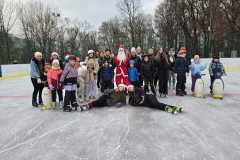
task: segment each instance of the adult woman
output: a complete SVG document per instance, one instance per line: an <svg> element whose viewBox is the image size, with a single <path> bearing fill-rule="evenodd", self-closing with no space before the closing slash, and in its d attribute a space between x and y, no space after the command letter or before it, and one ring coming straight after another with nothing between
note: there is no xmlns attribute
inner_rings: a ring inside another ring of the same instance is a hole
<svg viewBox="0 0 240 160"><path fill-rule="evenodd" d="M166 53L163 48L161 48L158 53L155 57L155 62L156 74L158 75L159 79L158 78L159 84L159 91L160 97L166 97L166 96L168 93L168 84L169 64L168 57Z"/></svg>
<svg viewBox="0 0 240 160"><path fill-rule="evenodd" d="M44 87L44 83L42 82L46 81L46 75L45 77L44 72L45 60L44 60L41 52L35 52L33 58L31 59L30 68L31 79L34 89L32 96L32 106L34 107L38 107L38 105L43 105L42 96L42 91ZM39 95L38 102L37 104L37 95Z"/></svg>

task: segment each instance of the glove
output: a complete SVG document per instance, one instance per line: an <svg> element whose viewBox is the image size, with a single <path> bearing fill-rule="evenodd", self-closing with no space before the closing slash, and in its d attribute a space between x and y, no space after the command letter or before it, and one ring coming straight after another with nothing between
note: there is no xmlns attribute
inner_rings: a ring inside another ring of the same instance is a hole
<svg viewBox="0 0 240 160"><path fill-rule="evenodd" d="M37 83L39 84L43 83L42 82L40 78L37 78Z"/></svg>
<svg viewBox="0 0 240 160"><path fill-rule="evenodd" d="M81 85L77 84L77 88L80 88L80 86Z"/></svg>

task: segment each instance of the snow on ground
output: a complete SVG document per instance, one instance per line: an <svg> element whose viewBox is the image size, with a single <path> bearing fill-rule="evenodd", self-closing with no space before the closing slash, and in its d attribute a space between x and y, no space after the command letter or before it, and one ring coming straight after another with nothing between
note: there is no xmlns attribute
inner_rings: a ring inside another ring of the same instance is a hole
<svg viewBox="0 0 240 160"><path fill-rule="evenodd" d="M0 80L0 159L5 160L108 160L185 160L238 160L240 156L240 65L240 59L222 59L226 66L228 73L227 77L223 77L225 84L225 96L224 100L215 100L210 97L208 93L209 79L208 75L204 77L207 98L203 99L190 97L190 95L185 97L176 97L173 91L170 91L169 98L159 100L171 104L178 104L184 106L184 114L173 115L153 109L133 107L128 106L121 108L116 108L112 107L100 109L96 109L86 112L65 113L57 111L53 111L43 112L38 109L31 108L31 96L32 88L29 77L11 78L7 80ZM9 75L19 72L28 72L28 65L12 65L10 66L3 66L4 72ZM189 80L187 84L189 90L191 84ZM210 60L203 60L207 62Z"/></svg>

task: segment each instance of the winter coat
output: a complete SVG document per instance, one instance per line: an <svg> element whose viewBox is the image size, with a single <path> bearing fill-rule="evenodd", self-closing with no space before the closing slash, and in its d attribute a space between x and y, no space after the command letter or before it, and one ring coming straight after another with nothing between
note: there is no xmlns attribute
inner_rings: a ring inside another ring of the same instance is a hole
<svg viewBox="0 0 240 160"><path fill-rule="evenodd" d="M63 83L64 81L64 85L76 85L77 83L77 81L78 73L76 68L71 66L68 62L65 66L64 70L60 79L60 83L61 82Z"/></svg>
<svg viewBox="0 0 240 160"><path fill-rule="evenodd" d="M109 81L113 80L114 76L114 72L112 68L112 67L107 66L103 66L101 69L100 76L100 80L103 81Z"/></svg>
<svg viewBox="0 0 240 160"><path fill-rule="evenodd" d="M154 63L156 72L156 74L160 79L160 77L164 79L168 79L168 74L170 66L169 63L165 60L166 59L162 57L161 59L157 59L160 57L155 57Z"/></svg>
<svg viewBox="0 0 240 160"><path fill-rule="evenodd" d="M88 58L86 62L87 66L87 72L86 81L88 82L92 80L97 80L97 75L99 68L98 61L94 58Z"/></svg>
<svg viewBox="0 0 240 160"><path fill-rule="evenodd" d="M41 78L41 80L45 80L46 78L46 76L44 74L45 61L43 58L41 62L40 63L37 59L33 58L32 57L30 64L30 72L31 78Z"/></svg>
<svg viewBox="0 0 240 160"><path fill-rule="evenodd" d="M129 81L133 82L137 82L139 80L138 73L138 69L135 67L132 67L128 68L128 77Z"/></svg>
<svg viewBox="0 0 240 160"><path fill-rule="evenodd" d="M152 62L148 61L147 63L145 62L142 63L140 72L143 77L143 79L148 80L153 80L155 76L155 72L154 65Z"/></svg>
<svg viewBox="0 0 240 160"><path fill-rule="evenodd" d="M191 75L194 76L200 76L202 71L207 67L201 64L202 63L197 63L193 62L190 67L191 69Z"/></svg>
<svg viewBox="0 0 240 160"><path fill-rule="evenodd" d="M187 58L181 57L177 57L175 64L175 72L178 74L187 74L185 73L189 72L189 68L188 63L186 59Z"/></svg>
<svg viewBox="0 0 240 160"><path fill-rule="evenodd" d="M223 64L220 62L216 62L212 61L210 64L209 69L209 73L211 77L217 78L221 78L224 73L225 75L225 70Z"/></svg>
<svg viewBox="0 0 240 160"><path fill-rule="evenodd" d="M78 77L79 81L80 79L85 81L86 80L87 72L87 67L83 65L81 65L78 69Z"/></svg>
<svg viewBox="0 0 240 160"><path fill-rule="evenodd" d="M126 104L126 93L125 91L121 92L113 90L112 92L108 93L108 96L107 103L109 106L113 106L119 103L124 104Z"/></svg>
<svg viewBox="0 0 240 160"><path fill-rule="evenodd" d="M134 68L135 66L139 72L141 68L141 58L138 56L134 56L136 57L130 57L129 59L129 63L132 59L135 63L134 64Z"/></svg>
<svg viewBox="0 0 240 160"><path fill-rule="evenodd" d="M104 59L104 64L106 62L110 65L111 65L114 70L115 66L113 58L109 56L105 56Z"/></svg>
<svg viewBox="0 0 240 160"><path fill-rule="evenodd" d="M53 68L49 70L47 74L47 77L49 88L52 86L56 89L57 89L57 90L61 88L61 86L60 79L63 71L60 69L55 69Z"/></svg>

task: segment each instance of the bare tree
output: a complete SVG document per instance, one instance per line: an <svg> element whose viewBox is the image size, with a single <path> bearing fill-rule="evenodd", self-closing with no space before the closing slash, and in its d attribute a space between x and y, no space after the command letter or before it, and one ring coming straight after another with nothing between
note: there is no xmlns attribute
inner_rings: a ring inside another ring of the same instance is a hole
<svg viewBox="0 0 240 160"><path fill-rule="evenodd" d="M1 0L0 3L0 47L2 51L4 51L6 52L2 52L2 61L8 63L12 60L10 59L11 55L11 49L15 47L13 47L13 43L11 43L11 40L10 33L14 26L17 20L17 12L16 5L13 1L9 1ZM6 57L5 55L6 53Z"/></svg>
<svg viewBox="0 0 240 160"><path fill-rule="evenodd" d="M118 4L118 8L119 8L122 15L125 18L128 25L128 31L130 34L132 46L136 46L137 45L136 38L136 19L140 11L141 1L139 0L123 0Z"/></svg>
<svg viewBox="0 0 240 160"><path fill-rule="evenodd" d="M57 18L53 15L54 11L48 6L44 4L41 2L28 2L30 3L26 4L20 8L21 22L23 29L25 37L31 44L32 42L33 50L39 50L43 52L46 56L49 56L49 53L53 51L56 39L58 35L59 31L58 27Z"/></svg>

